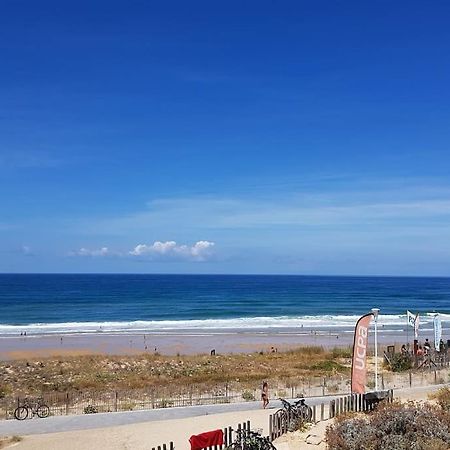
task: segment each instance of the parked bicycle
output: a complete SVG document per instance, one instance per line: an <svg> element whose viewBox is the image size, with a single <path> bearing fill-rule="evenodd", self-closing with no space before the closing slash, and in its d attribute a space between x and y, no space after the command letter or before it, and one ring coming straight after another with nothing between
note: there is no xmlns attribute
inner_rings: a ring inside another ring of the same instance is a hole
<svg viewBox="0 0 450 450"><path fill-rule="evenodd" d="M258 433L253 431L242 429L235 430L237 436L234 442L230 444L227 448L230 450L276 450L275 446L271 442L267 437L265 437Z"/></svg>
<svg viewBox="0 0 450 450"><path fill-rule="evenodd" d="M40 418L44 418L48 417L50 413L50 409L47 405L43 403L43 399L39 398L33 401L32 399L25 398L22 404L15 409L14 413L14 417L18 420L23 420L27 419L31 415L33 418L36 414Z"/></svg>
<svg viewBox="0 0 450 450"><path fill-rule="evenodd" d="M276 414L278 414L281 418L281 424L282 428L289 428L291 423L295 423L298 419L302 419L305 422L311 422L312 416L312 408L305 403L305 399L301 398L293 403L293 404L282 398L278 398L282 403L282 408L278 410Z"/></svg>
<svg viewBox="0 0 450 450"><path fill-rule="evenodd" d="M301 416L305 422L311 422L313 413L312 408L305 403L305 400L306 399L302 398L294 402L294 406L297 410L299 414L300 418Z"/></svg>

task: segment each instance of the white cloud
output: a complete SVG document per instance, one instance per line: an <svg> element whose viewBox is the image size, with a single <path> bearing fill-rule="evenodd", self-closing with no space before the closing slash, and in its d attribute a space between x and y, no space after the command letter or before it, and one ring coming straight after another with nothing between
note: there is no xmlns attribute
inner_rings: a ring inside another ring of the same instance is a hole
<svg viewBox="0 0 450 450"><path fill-rule="evenodd" d="M88 249L83 247L78 250L79 251L71 252L70 254L71 256L92 257L102 257L111 256L111 251L107 248L109 247L103 247L99 249Z"/></svg>
<svg viewBox="0 0 450 450"><path fill-rule="evenodd" d="M142 244L137 245L134 249L129 252L130 255L140 257L145 257L163 259L187 260L196 261L204 261L211 257L213 253L214 242L206 241L198 241L193 246L179 245L174 241L167 241L165 242L155 241L152 245Z"/></svg>

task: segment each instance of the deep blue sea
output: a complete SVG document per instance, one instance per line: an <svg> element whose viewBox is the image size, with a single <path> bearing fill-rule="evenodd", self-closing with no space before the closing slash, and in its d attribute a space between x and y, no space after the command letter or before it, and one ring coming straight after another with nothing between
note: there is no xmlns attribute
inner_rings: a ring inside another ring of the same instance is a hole
<svg viewBox="0 0 450 450"><path fill-rule="evenodd" d="M169 330L236 329L253 329L311 327L340 327L353 326L356 317L375 307L380 308L380 321L388 325L405 324L405 311L420 312L423 322L431 321L433 312L442 313L443 324L450 323L450 278L350 277L238 275L128 275L0 274L0 335L14 334L26 329L30 333L91 332L165 332Z"/></svg>

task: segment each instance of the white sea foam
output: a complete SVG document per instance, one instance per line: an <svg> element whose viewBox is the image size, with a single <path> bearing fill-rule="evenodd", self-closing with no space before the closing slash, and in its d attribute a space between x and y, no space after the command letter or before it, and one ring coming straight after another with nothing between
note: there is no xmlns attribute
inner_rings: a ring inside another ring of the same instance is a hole
<svg viewBox="0 0 450 450"><path fill-rule="evenodd" d="M287 316L271 317L248 317L224 319L184 320L141 321L77 322L55 323L37 323L22 325L12 325L4 324L0 325L0 336L16 336L23 332L29 335L84 333L161 333L173 331L183 331L200 332L204 330L220 332L230 330L241 332L263 330L267 331L280 329L281 330L291 329L308 331L314 329L334 329L345 330L352 329L360 315L323 315L319 316L305 316L291 317ZM390 328L406 327L406 315L380 315L378 324L382 327ZM433 321L434 313L421 315L420 327L429 328ZM440 314L444 328L450 327L450 314Z"/></svg>

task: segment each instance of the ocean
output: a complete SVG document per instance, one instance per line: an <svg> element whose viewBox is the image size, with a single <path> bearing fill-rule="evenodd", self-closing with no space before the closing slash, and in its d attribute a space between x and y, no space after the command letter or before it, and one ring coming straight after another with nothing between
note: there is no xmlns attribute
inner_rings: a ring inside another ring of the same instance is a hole
<svg viewBox="0 0 450 450"><path fill-rule="evenodd" d="M250 330L321 329L352 329L357 318L374 307L380 308L380 325L395 328L406 327L405 309L421 313L421 326L430 327L435 312L440 312L444 330L450 327L450 278L365 277L300 276L237 275L156 275L102 274L0 274L0 335L17 335L24 331L29 335L60 333L143 333L159 333L182 330L232 330L244 332Z"/></svg>

